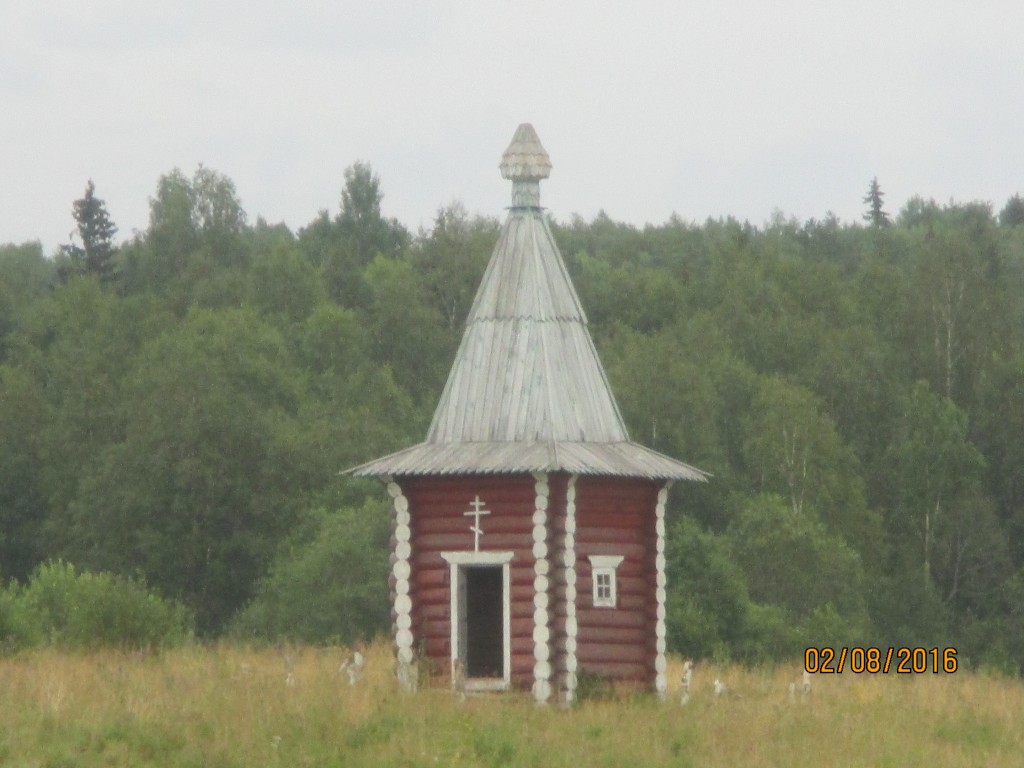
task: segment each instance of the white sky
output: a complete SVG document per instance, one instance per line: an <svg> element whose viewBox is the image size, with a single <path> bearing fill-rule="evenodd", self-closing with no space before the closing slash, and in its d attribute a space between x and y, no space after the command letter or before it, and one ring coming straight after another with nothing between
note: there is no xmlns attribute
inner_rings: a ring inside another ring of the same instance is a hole
<svg viewBox="0 0 1024 768"><path fill-rule="evenodd" d="M870 178L878 176L892 214L911 196L990 201L998 212L1011 194L1024 191L1024 5L1017 1L761 0L588 3L577 0L444 2L209 0L4 0L0 30L0 243L41 239L48 253L69 238L72 205L91 177L124 239L147 226L149 201L160 175L178 167L190 176L200 162L232 178L250 218L302 228L322 209L337 213L345 168L357 160L369 161L382 180L384 211L413 229L430 225L439 206L460 199L470 212L501 216L510 194L496 167L518 123L532 121L554 164L551 178L542 185L542 202L563 222L575 212L589 219L602 208L616 221L661 223L676 211L685 221L730 215L762 225L777 209L802 221L833 211L846 221L859 220Z"/></svg>

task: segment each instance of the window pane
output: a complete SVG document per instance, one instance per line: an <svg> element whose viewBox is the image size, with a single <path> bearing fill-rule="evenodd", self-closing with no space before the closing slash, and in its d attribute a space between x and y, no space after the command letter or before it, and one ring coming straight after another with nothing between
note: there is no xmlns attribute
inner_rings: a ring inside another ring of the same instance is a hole
<svg viewBox="0 0 1024 768"><path fill-rule="evenodd" d="M613 599L613 573L605 570L601 570L594 573L595 585L595 600L605 605L611 604Z"/></svg>

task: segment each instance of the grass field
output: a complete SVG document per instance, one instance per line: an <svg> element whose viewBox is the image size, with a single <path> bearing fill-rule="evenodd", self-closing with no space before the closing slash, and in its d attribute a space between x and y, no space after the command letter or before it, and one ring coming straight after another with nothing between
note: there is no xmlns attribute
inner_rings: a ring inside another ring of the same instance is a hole
<svg viewBox="0 0 1024 768"><path fill-rule="evenodd" d="M343 649L295 649L294 686L286 685L284 664L278 651L230 647L189 648L141 658L113 651L82 656L40 650L0 659L0 767L168 766L219 767L300 766L648 766L1019 766L1024 764L1024 682L970 674L903 676L815 676L811 696L791 699L787 687L799 677L799 666L773 669L697 666L689 705L680 707L675 689L665 705L646 695L582 703L570 710L536 706L523 696L481 697L459 702L444 688L425 689L414 695L399 694L392 682L389 650L382 643L369 648L366 677L353 689L338 671ZM717 677L728 683L731 693L716 700L710 683ZM679 681L677 661L669 679Z"/></svg>

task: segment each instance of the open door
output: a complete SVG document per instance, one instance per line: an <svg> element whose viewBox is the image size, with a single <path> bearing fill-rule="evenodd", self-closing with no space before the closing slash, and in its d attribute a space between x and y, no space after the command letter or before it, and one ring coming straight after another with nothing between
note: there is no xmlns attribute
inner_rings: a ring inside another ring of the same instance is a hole
<svg viewBox="0 0 1024 768"><path fill-rule="evenodd" d="M513 553L487 552L449 552L441 555L450 564L451 606L451 648L452 672L454 676L457 661L461 661L467 689L500 690L509 687L511 676L510 634L511 630L510 601L510 565Z"/></svg>
<svg viewBox="0 0 1024 768"><path fill-rule="evenodd" d="M453 660L458 657L462 660L464 676L468 678L470 675L466 667L466 660L468 644L468 628L469 624L467 620L468 608L468 587L467 568L463 566L455 567L457 590L456 596L457 606L457 612L452 618L454 624L453 628L457 635L457 651L453 653Z"/></svg>
<svg viewBox="0 0 1024 768"><path fill-rule="evenodd" d="M460 589L464 583L464 596L465 610L460 612L460 639L464 637L466 641L459 646L465 650L464 659L467 678L502 678L504 653L503 640L503 611L502 566L464 566L460 569Z"/></svg>

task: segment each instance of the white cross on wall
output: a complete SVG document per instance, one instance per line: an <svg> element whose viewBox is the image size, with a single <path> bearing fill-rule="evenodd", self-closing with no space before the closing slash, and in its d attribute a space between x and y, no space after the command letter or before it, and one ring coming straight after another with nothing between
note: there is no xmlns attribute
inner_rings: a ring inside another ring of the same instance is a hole
<svg viewBox="0 0 1024 768"><path fill-rule="evenodd" d="M489 515L490 511L483 509L483 503L477 495L469 505L474 508L470 511L464 512L464 516L474 516L474 522L470 529L474 534L474 551L479 553L479 544L480 536L484 533L480 525L480 517L484 515Z"/></svg>

